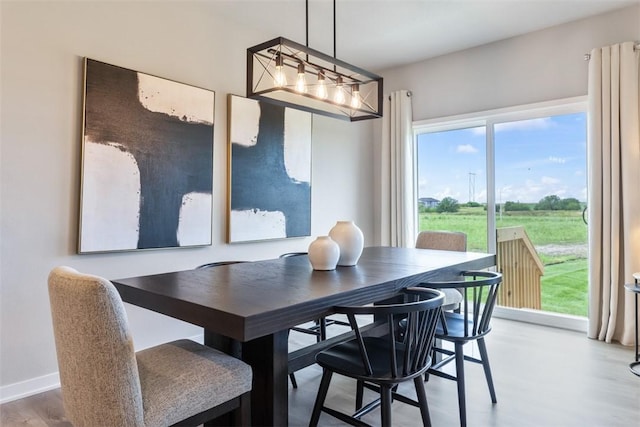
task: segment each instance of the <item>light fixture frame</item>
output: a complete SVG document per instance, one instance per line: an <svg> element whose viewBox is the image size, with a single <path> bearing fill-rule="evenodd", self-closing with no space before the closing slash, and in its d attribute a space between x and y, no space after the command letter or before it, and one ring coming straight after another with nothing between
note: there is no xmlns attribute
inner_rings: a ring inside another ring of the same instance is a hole
<svg viewBox="0 0 640 427"><path fill-rule="evenodd" d="M383 111L383 78L378 75L283 37L278 37L247 49L247 68L246 97L257 99L283 106L302 110L317 114L349 121L357 121L382 117ZM303 64L306 74L317 77L320 72L324 74L328 87L338 76L342 78L344 87L350 90L356 84L360 91L361 103L360 108L351 108L349 100L344 104L338 104L329 97L326 99L316 96L311 89L303 93L296 91L294 82L283 87L277 86L273 80L273 72L276 57L284 58L286 67L296 71L298 64Z"/></svg>

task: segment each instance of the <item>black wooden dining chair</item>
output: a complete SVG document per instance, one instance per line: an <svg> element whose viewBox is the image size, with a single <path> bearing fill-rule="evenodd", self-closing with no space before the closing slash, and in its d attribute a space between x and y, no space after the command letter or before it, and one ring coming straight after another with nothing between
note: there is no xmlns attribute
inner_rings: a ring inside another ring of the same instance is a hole
<svg viewBox="0 0 640 427"><path fill-rule="evenodd" d="M249 261L240 261L230 260L228 261L219 261L208 263L203 264L196 267L196 269L203 269L216 267L220 266L229 265L246 262ZM293 388L297 388L297 382L294 373L290 373L289 376ZM290 256L303 255L307 255L303 251L298 253L293 253L285 254L280 257ZM318 337L320 332L317 332ZM296 329L298 328L293 328Z"/></svg>
<svg viewBox="0 0 640 427"><path fill-rule="evenodd" d="M454 344L454 350L447 349L440 345L434 346L433 352L447 356L433 365L427 372L426 379L430 374L457 381L460 424L466 427L466 411L464 361L482 364L490 394L493 403L497 403L496 395L484 338L491 330L491 318L497 299L499 286L502 280L502 275L496 272L486 271L466 271L461 274L463 279L458 281L421 283L421 286L439 289L457 289L462 290L463 298L461 305L460 312L443 312L442 320L438 326L436 333L437 342L449 342ZM477 341L480 358L465 355L462 348L467 343ZM441 370L442 367L452 361L456 363L456 376L452 375Z"/></svg>
<svg viewBox="0 0 640 427"><path fill-rule="evenodd" d="M317 343L327 338L326 330L327 326L334 325L340 325L350 327L349 323L341 320L330 317L323 317L314 321L314 325L306 327L298 326L291 328L292 330L303 333L313 335L316 337ZM305 256L309 254L306 252L290 252L279 255L279 258L285 258L299 256Z"/></svg>
<svg viewBox="0 0 640 427"><path fill-rule="evenodd" d="M402 290L409 302L395 304L351 307L334 306L334 311L346 315L355 334L354 338L335 345L318 353L315 360L324 370L309 426L317 426L322 410L348 424L359 426L367 425L360 418L381 403L381 423L383 427L392 425L391 416L391 404L394 399L420 408L423 425L431 426L426 395L422 376L431 365L431 353L436 326L441 313L441 308L445 295L440 291L423 288L411 288ZM356 413L349 415L328 407L324 403L333 373L356 379L360 383L379 391L380 398L363 407L362 403L363 397L360 392L356 397ZM364 336L357 323L357 318L361 315L373 316L378 320L383 319L385 330L382 336ZM396 392L396 386L401 383L413 379L418 401L411 399ZM406 319L405 327L401 331L398 323L400 319Z"/></svg>
<svg viewBox="0 0 640 427"><path fill-rule="evenodd" d="M197 266L196 269L201 269L214 267L226 265L230 265L239 263L248 262L246 261L217 261L215 262L207 263Z"/></svg>
<svg viewBox="0 0 640 427"><path fill-rule="evenodd" d="M333 318L322 317L313 321L313 325L307 326L300 325L290 328L290 330L315 336L317 342L324 340L326 340L327 336L326 332L327 326L336 324L337 325L350 326L349 323ZM280 255L279 258L285 258L308 255L308 252L288 252ZM293 371L289 376L293 388L297 388L297 382Z"/></svg>
<svg viewBox="0 0 640 427"><path fill-rule="evenodd" d="M298 332L315 336L317 342L326 339L326 322L325 318L321 318L315 320L313 325L308 327L298 326L293 327L290 329ZM287 258L299 256L305 256L309 253L305 252L288 252L280 255L279 258ZM295 384L295 380L293 378L291 382Z"/></svg>

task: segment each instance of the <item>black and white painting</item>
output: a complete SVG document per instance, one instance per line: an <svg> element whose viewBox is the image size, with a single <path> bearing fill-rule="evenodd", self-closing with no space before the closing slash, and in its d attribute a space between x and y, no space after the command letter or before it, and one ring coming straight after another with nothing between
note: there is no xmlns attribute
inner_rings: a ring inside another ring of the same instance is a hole
<svg viewBox="0 0 640 427"><path fill-rule="evenodd" d="M238 242L309 236L311 229L311 113L237 96L229 95L229 151L230 159L229 184L230 190L229 229L228 236L229 242Z"/></svg>
<svg viewBox="0 0 640 427"><path fill-rule="evenodd" d="M214 107L214 92L85 58L85 81L79 252L83 253L211 245Z"/></svg>

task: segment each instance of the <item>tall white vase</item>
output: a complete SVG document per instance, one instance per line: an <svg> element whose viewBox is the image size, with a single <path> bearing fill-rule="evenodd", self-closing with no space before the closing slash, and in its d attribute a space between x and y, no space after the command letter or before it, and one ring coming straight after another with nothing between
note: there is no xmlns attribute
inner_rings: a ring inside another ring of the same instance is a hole
<svg viewBox="0 0 640 427"><path fill-rule="evenodd" d="M308 258L314 270L335 270L340 254L340 249L337 243L328 236L319 236L309 245L308 252Z"/></svg>
<svg viewBox="0 0 640 427"><path fill-rule="evenodd" d="M362 232L353 221L338 221L328 234L340 247L340 256L338 262L338 266L352 266L356 265L363 251L364 239Z"/></svg>

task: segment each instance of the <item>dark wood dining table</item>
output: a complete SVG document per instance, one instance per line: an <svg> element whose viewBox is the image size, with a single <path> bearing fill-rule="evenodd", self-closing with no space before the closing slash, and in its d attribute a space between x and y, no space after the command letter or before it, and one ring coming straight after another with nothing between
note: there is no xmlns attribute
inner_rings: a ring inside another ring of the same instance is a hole
<svg viewBox="0 0 640 427"><path fill-rule="evenodd" d="M205 269L197 269L112 280L125 302L176 318L204 328L205 344L218 348L244 360L252 366L254 376L251 400L253 425L268 426L288 426L288 374L291 362L288 350L288 329L296 325L332 314L332 307L339 305L362 305L381 301L394 297L400 289L428 280L451 278L464 270L489 268L495 265L495 254L384 247L366 247L356 267L339 267L332 271L313 271L306 256L283 258L226 265ZM311 354L296 359L297 366L312 363Z"/></svg>

